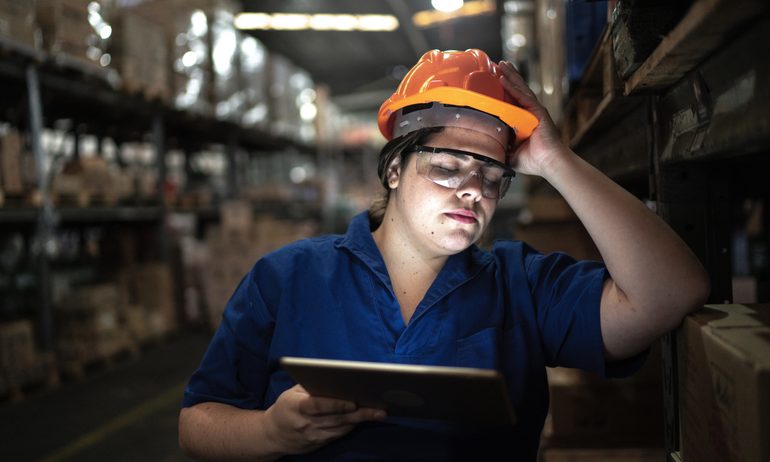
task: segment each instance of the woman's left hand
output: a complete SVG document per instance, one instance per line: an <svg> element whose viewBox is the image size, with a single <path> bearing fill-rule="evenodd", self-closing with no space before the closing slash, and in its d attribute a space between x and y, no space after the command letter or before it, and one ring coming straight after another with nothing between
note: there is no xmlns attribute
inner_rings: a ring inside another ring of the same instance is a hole
<svg viewBox="0 0 770 462"><path fill-rule="evenodd" d="M545 107L538 100L523 78L511 63L506 61L501 61L499 65L504 74L501 80L502 85L518 105L531 113L539 120L539 124L534 130L530 138L515 147L513 152L509 153L509 162L514 169L522 173L531 175L546 176L549 165L555 156L569 155L570 151L563 143L559 132Z"/></svg>

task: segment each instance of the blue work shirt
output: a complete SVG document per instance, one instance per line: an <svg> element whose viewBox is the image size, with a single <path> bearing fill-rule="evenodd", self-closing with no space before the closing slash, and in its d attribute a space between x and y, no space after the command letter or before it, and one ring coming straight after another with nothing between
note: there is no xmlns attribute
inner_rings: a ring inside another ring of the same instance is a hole
<svg viewBox="0 0 770 462"><path fill-rule="evenodd" d="M246 409L266 409L295 382L278 366L279 357L290 356L498 369L504 375L517 422L507 426L478 425L389 417L385 421L361 423L352 432L314 452L286 460L497 460L536 461L541 431L549 406L546 366L559 366L583 369L604 376L625 376L642 365L639 359L609 366L605 362L599 315L600 296L607 273L602 262L578 261L562 253L543 255L520 241L497 241L488 252L474 245L448 259L406 326L384 262L372 236L367 212L354 216L345 235L332 235L301 240L262 257L241 282L227 304L221 323L200 365L185 390L183 407L213 400Z"/></svg>

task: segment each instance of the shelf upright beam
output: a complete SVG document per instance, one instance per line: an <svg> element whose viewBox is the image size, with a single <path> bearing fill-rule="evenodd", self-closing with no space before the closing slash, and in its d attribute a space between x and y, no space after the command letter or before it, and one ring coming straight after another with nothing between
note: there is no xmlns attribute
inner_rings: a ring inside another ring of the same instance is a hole
<svg viewBox="0 0 770 462"><path fill-rule="evenodd" d="M237 197L238 193L238 168L237 161L238 139L238 134L237 130L231 130L227 136L226 154L227 162L227 197L233 199Z"/></svg>
<svg viewBox="0 0 770 462"><path fill-rule="evenodd" d="M166 212L165 189L167 173L166 162L166 144L164 118L162 112L158 111L153 117L152 124L152 140L155 152L155 156L158 175L157 182L157 197L161 211L162 219L158 227L158 242L160 254L163 261L168 261L168 249L167 234L165 230L166 223Z"/></svg>
<svg viewBox="0 0 770 462"><path fill-rule="evenodd" d="M27 66L25 75L27 87L29 111L29 136L35 164L42 204L38 217L38 223L35 239L38 263L39 291L39 314L40 347L45 351L51 350L53 346L53 318L50 285L50 274L48 250L52 241L53 231L55 224L53 208L49 192L49 173L46 164L41 142L43 126L43 119L38 70L34 62Z"/></svg>
<svg viewBox="0 0 770 462"><path fill-rule="evenodd" d="M665 163L662 158L667 150L661 131L661 110L667 110L659 104L660 100L656 97L652 112L652 126L656 128L654 132L652 168L650 185L659 216L669 224L692 250L706 268L711 280L711 293L707 303L729 303L732 299L730 241L730 227L729 179L707 163ZM679 358L677 333L673 330L662 338L663 388L665 419L665 448L668 453L679 452L681 423L679 401Z"/></svg>

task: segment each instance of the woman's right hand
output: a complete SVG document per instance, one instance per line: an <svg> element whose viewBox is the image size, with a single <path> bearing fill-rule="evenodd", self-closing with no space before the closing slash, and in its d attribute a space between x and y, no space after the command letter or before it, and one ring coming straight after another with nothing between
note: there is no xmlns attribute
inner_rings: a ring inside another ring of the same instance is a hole
<svg viewBox="0 0 770 462"><path fill-rule="evenodd" d="M270 431L269 435L271 439L285 449L286 454L300 454L312 451L348 433L360 422L383 420L386 415L383 410L368 408L359 408L354 402L324 397L312 397L301 385L296 385L281 394L273 405L265 412Z"/></svg>

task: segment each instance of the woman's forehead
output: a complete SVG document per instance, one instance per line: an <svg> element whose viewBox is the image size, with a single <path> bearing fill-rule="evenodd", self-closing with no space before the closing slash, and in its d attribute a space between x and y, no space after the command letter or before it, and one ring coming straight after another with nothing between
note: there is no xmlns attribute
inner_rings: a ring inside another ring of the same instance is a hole
<svg viewBox="0 0 770 462"><path fill-rule="evenodd" d="M449 148L469 151L489 157L504 163L506 159L506 152L503 146L495 139L487 135L474 130L457 127L447 127L441 131L430 135L425 143L432 146Z"/></svg>

